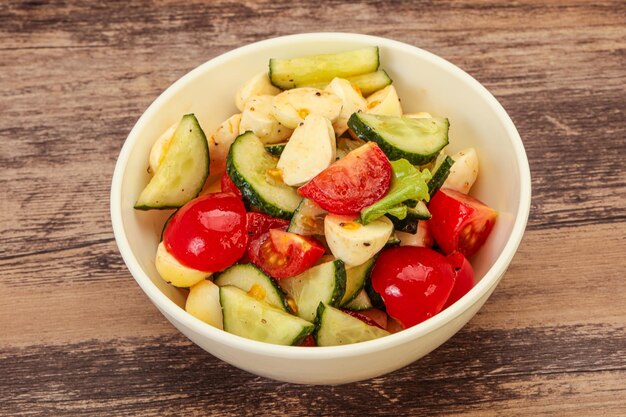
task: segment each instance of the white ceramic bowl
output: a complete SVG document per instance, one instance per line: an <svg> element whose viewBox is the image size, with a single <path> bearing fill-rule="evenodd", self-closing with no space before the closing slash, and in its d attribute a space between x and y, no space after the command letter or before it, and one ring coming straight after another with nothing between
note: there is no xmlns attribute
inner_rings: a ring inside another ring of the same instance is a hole
<svg viewBox="0 0 626 417"><path fill-rule="evenodd" d="M116 164L111 193L111 217L116 241L126 265L141 288L169 321L187 337L211 354L235 366L255 374L289 382L315 384L336 384L361 380L381 375L405 366L432 351L452 336L473 317L491 294L502 277L520 243L528 218L530 202L530 173L524 148L516 128L503 108L485 88L465 72L441 58L413 46L384 38L344 33L315 33L289 36L266 40L242 47L210 60L182 77L159 96L142 115L128 136ZM474 145L480 155L480 176L471 193L499 211L497 224L486 244L472 261L479 283L454 305L432 318L407 330L380 339L347 346L308 348L278 346L245 339L212 327L184 312L184 294L163 281L155 270L154 259L165 214L157 212L142 212L132 209L136 198L149 179L146 169L150 146L162 132L186 113L195 113L207 135L236 110L233 98L238 87L251 76L267 67L269 58L277 58L343 51L374 44L380 47L381 65L393 79L405 112L423 111L450 118L451 151Z"/></svg>

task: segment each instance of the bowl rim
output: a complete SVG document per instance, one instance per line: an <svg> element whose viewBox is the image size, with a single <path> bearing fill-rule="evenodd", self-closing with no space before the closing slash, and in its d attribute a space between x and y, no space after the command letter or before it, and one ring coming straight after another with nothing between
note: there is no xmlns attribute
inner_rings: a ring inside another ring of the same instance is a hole
<svg viewBox="0 0 626 417"><path fill-rule="evenodd" d="M228 347L272 357L281 357L287 359L312 360L358 356L404 344L436 330L458 317L492 289L499 282L520 244L529 216L531 197L531 180L528 159L520 136L513 122L497 99L479 82L460 68L445 59L418 47L399 41L377 36L343 32L314 32L274 37L245 45L216 56L185 74L171 85L154 100L138 120L125 140L117 160L111 184L110 205L111 218L116 244L129 271L143 291L167 318L178 322L197 334L201 334ZM515 152L520 182L519 202L515 221L510 235L499 256L480 281L465 295L450 307L418 325L379 339L348 345L306 349L296 346L281 346L249 339L220 330L192 316L162 293L143 270L134 256L126 235L122 215L121 194L122 182L131 152L139 137L138 133L160 106L186 84L193 81L206 71L226 61L239 58L260 47L285 46L302 41L336 41L338 40L393 48L411 54L415 54L459 78L485 100L487 104L503 124Z"/></svg>

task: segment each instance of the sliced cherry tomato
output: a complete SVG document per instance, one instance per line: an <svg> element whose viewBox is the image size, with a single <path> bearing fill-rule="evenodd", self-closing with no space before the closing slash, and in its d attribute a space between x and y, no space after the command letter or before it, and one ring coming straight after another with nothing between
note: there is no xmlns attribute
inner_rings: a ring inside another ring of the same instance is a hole
<svg viewBox="0 0 626 417"><path fill-rule="evenodd" d="M342 311L354 317L359 319L370 326L374 326L378 327L382 329L386 329L388 320L386 313L380 310L375 308L363 310L352 310L342 309Z"/></svg>
<svg viewBox="0 0 626 417"><path fill-rule="evenodd" d="M422 247L403 246L387 249L381 252L376 261L372 271L371 281L374 290L380 294L385 304L387 312L390 316L396 319L406 328L419 323L433 316L441 311L452 290L455 278L455 274L451 264L445 257L434 250Z"/></svg>
<svg viewBox="0 0 626 417"><path fill-rule="evenodd" d="M247 216L247 228L249 236L254 237L269 231L271 229L277 229L286 230L290 222L287 220L271 217L263 213L255 212L249 212L245 215Z"/></svg>
<svg viewBox="0 0 626 417"><path fill-rule="evenodd" d="M404 330L404 326L397 320L390 316L388 316L388 319L386 329L389 332L393 334L398 332Z"/></svg>
<svg viewBox="0 0 626 417"><path fill-rule="evenodd" d="M269 232L269 230L274 228L286 231L289 225L289 221L287 220L275 218L259 212L246 212L247 222L247 231L249 239L248 247L249 246L258 239L257 238L265 233ZM238 262L243 263L251 262L248 254L249 248Z"/></svg>
<svg viewBox="0 0 626 417"><path fill-rule="evenodd" d="M457 251L468 257L476 253L485 242L496 222L497 212L477 199L454 190L442 188L432 198L428 206L432 216L430 223L432 234L439 247L447 254Z"/></svg>
<svg viewBox="0 0 626 417"><path fill-rule="evenodd" d="M242 200L230 193L216 193L202 196L192 200L177 211L169 221L163 234L163 240L167 251L171 254L182 264L201 271L214 272L220 271L236 262L245 253L248 237L246 231L246 213Z"/></svg>
<svg viewBox="0 0 626 417"><path fill-rule="evenodd" d="M313 336L312 335L308 335L296 346L307 347L313 347L317 346L316 342Z"/></svg>
<svg viewBox="0 0 626 417"><path fill-rule="evenodd" d="M343 158L335 162L298 190L301 195L312 200L325 210L335 214L356 215L364 208L381 199L389 189L391 177L391 166L386 156L376 143L370 142L350 152Z"/></svg>
<svg viewBox="0 0 626 417"><path fill-rule="evenodd" d="M456 276L455 283L451 293L443 308L445 309L457 301L473 288L474 284L474 272L470 263L464 255L459 252L455 252L447 256L447 258L454 268Z"/></svg>
<svg viewBox="0 0 626 417"><path fill-rule="evenodd" d="M230 192L234 194L240 198L242 198L242 196L241 192L228 175L225 171L221 178L221 191L224 192Z"/></svg>
<svg viewBox="0 0 626 417"><path fill-rule="evenodd" d="M251 261L268 274L275 278L285 278L295 276L310 268L321 258L325 251L324 247L313 238L301 236L296 234L277 229L272 229L267 232L260 235L253 239L248 247L248 255Z"/></svg>

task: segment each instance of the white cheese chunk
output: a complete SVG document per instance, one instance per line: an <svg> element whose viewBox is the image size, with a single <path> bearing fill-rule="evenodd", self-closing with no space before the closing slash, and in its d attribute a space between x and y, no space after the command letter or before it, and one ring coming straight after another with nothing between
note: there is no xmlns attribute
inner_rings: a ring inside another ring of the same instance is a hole
<svg viewBox="0 0 626 417"><path fill-rule="evenodd" d="M334 78L331 82L325 89L339 97L343 103L341 111L339 116L333 124L333 127L338 137L345 132L348 128L347 124L348 120L353 113L365 111L367 107L367 102L360 92L347 80L339 78Z"/></svg>
<svg viewBox="0 0 626 417"><path fill-rule="evenodd" d="M185 310L195 317L219 329L223 329L223 319L222 310L220 302L219 287L210 280L203 280L190 288L190 292L186 301Z"/></svg>
<svg viewBox="0 0 626 417"><path fill-rule="evenodd" d="M264 71L257 74L247 81L237 92L235 96L235 104L240 111L244 111L245 102L250 98L254 96L267 95L273 96L278 94L283 91L271 84L267 71Z"/></svg>
<svg viewBox="0 0 626 417"><path fill-rule="evenodd" d="M156 268L161 277L166 281L177 287L190 287L199 282L205 279L211 275L211 273L197 270L186 266L182 264L172 255L167 250L163 242L158 245L155 263Z"/></svg>
<svg viewBox="0 0 626 417"><path fill-rule="evenodd" d="M400 241L400 246L411 246L428 247L432 247L434 242L430 228L429 223L426 221L419 220L417 230L415 234L397 231L396 235Z"/></svg>
<svg viewBox="0 0 626 417"><path fill-rule="evenodd" d="M374 93L367 98L367 108L366 113L381 115L394 116L400 117L403 113L399 98L393 85L388 85L388 86Z"/></svg>
<svg viewBox="0 0 626 417"><path fill-rule="evenodd" d="M334 130L329 120L322 116L310 114L297 126L283 151L277 164L277 168L281 169L283 182L291 186L299 186L309 181L335 161L336 146Z"/></svg>
<svg viewBox="0 0 626 417"><path fill-rule="evenodd" d="M163 160L171 142L174 134L178 126L179 122L177 122L172 125L164 132L161 135L153 145L150 152L149 157L149 169L150 173L154 175L160 166Z"/></svg>
<svg viewBox="0 0 626 417"><path fill-rule="evenodd" d="M426 112L417 112L415 113L407 113L403 115L403 117L414 118L418 119L421 118L432 118L432 116L430 113Z"/></svg>
<svg viewBox="0 0 626 417"><path fill-rule="evenodd" d="M327 91L321 90L314 88L294 88L296 89L286 90L274 97L273 108L275 118L281 123L286 126L293 129L310 114L316 114L327 118L332 122L336 121L340 114L343 103L341 98Z"/></svg>
<svg viewBox="0 0 626 417"><path fill-rule="evenodd" d="M330 214L326 216L324 223L325 235L329 247L333 255L337 258L342 260L346 265L351 266L361 265L381 250L389 239L393 231L393 224L388 218L384 216L366 225L354 222L355 218L351 216L343 216Z"/></svg>
<svg viewBox="0 0 626 417"><path fill-rule="evenodd" d="M452 156L455 162L450 169L450 173L442 187L449 188L465 194L468 194L478 175L479 169L479 164L477 152L474 148L468 148L458 152Z"/></svg>
<svg viewBox="0 0 626 417"><path fill-rule="evenodd" d="M283 125L274 117L273 110L273 101L274 97L270 95L261 95L249 98L246 102L243 110L239 127L239 132L251 131L265 144L281 143L291 136L293 130Z"/></svg>

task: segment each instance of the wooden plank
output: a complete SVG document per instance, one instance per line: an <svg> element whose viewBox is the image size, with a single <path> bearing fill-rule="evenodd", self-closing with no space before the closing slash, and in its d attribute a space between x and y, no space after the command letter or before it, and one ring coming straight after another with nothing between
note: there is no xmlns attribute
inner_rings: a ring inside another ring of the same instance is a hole
<svg viewBox="0 0 626 417"><path fill-rule="evenodd" d="M92 414L125 415L175 415L195 413L210 415L257 415L292 415L436 415L438 409L459 413L474 412L478 415L489 409L494 416L504 412L521 415L538 412L552 412L592 415L601 411L609 415L617 415L626 408L626 388L623 383L626 373L626 332L607 331L603 326L565 327L507 331L495 330L463 331L430 356L388 376L365 382L332 387L305 387L265 380L231 367L205 353L182 337L134 338L105 342L90 341L62 346L31 346L0 350L0 367L6 372L0 386L12 394L3 400L3 411L9 414L40 415ZM37 369L37 375L26 376L31 369Z"/></svg>

